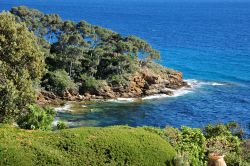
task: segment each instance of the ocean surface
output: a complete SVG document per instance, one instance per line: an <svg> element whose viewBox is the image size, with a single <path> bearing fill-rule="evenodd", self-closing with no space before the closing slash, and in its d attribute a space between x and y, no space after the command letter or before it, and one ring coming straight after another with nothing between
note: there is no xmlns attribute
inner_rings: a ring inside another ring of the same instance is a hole
<svg viewBox="0 0 250 166"><path fill-rule="evenodd" d="M73 21L85 20L93 24L100 25L118 32L124 35L134 34L146 40L161 52L161 60L158 62L163 65L183 72L185 78L193 87L189 89L184 89L177 91L173 97L159 96L148 97L144 99L138 100L129 99L111 100L104 102L84 103L70 103L63 108L58 109L58 115L57 119L67 120L72 127L85 126L100 126L119 125L142 126L147 125L159 127L163 127L170 125L177 127L184 125L195 127L202 127L210 123L224 123L232 121L239 122L245 130L248 135L250 135L250 1L219 1L221 2L204 0L199 2L167 0L90 0L0 0L0 10L8 10L14 6L24 5L35 8L47 13L59 13L64 20L75 20ZM77 108L77 112L69 112L71 107Z"/></svg>

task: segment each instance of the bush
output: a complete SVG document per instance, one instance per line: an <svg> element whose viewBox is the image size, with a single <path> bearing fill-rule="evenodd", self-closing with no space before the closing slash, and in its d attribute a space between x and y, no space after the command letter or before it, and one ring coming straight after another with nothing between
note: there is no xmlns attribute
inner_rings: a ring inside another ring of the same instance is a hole
<svg viewBox="0 0 250 166"><path fill-rule="evenodd" d="M205 138L201 130L197 128L191 128L184 126L179 130L171 127L167 127L165 130L165 135L167 139L171 144L176 149L179 154L179 156L176 160L176 164L179 163L185 163L184 165L189 163L191 165L199 166L206 165L205 156L206 149L206 145Z"/></svg>
<svg viewBox="0 0 250 166"><path fill-rule="evenodd" d="M33 86L35 81L39 80L44 70L44 57L42 52L37 44L37 40L33 33L29 32L27 28L24 24L16 22L14 16L9 13L4 12L0 14L0 122L11 123L15 121L18 116L19 116L27 105L33 103L35 99L35 92Z"/></svg>
<svg viewBox="0 0 250 166"><path fill-rule="evenodd" d="M48 72L43 79L42 84L43 88L44 86L46 90L51 91L55 93L60 96L63 96L66 91L74 91L78 88L77 87L73 80L72 81L68 74L65 70L57 70L53 72Z"/></svg>
<svg viewBox="0 0 250 166"><path fill-rule="evenodd" d="M248 161L250 164L250 139L249 139L245 141L244 140L243 147L243 156L244 160Z"/></svg>
<svg viewBox="0 0 250 166"><path fill-rule="evenodd" d="M142 129L123 126L118 126L102 128L92 128L88 127L66 130L60 130L55 132L39 131L28 132L26 131L4 125L0 125L0 165L8 165L13 166L17 165L22 166L31 165L72 165L76 166L105 165L116 165L147 166L155 165L162 166L166 166L166 163L171 163L171 162L175 156L175 150L171 147L172 146L159 136L153 133L148 132Z"/></svg>
<svg viewBox="0 0 250 166"><path fill-rule="evenodd" d="M69 127L67 123L63 121L59 121L57 124L57 128L58 130L70 128Z"/></svg>
<svg viewBox="0 0 250 166"><path fill-rule="evenodd" d="M106 84L107 83L103 80L98 80L91 76L85 75L87 74L82 74L80 80L81 78L82 86L80 88L80 93L82 93L82 94L87 92L90 93L96 93L100 88Z"/></svg>
<svg viewBox="0 0 250 166"><path fill-rule="evenodd" d="M50 130L56 114L53 109L45 107L46 108L43 108L37 105L29 105L28 108L27 112L22 116L20 116L17 122L20 127L26 129L36 130L37 129L46 130Z"/></svg>
<svg viewBox="0 0 250 166"><path fill-rule="evenodd" d="M242 163L245 159L243 158L242 147L242 141L239 139L243 136L242 132L242 128L241 130L236 122L232 122L225 125L224 124L208 125L204 130L205 135L207 139L207 147L208 153L212 153L210 152L217 153L223 155L225 155L225 160L228 166L242 165Z"/></svg>
<svg viewBox="0 0 250 166"><path fill-rule="evenodd" d="M226 124L207 125L204 130L205 137L208 139L213 137L222 136L237 136L238 138L242 138L244 133L243 134L243 130L240 127L236 122L231 122L229 123L225 125Z"/></svg>
<svg viewBox="0 0 250 166"><path fill-rule="evenodd" d="M112 75L109 79L108 77L108 81L112 86L116 87L117 85L118 87L121 86L127 86L129 84L129 80L128 79L129 75L127 74L128 75L123 74L125 75Z"/></svg>

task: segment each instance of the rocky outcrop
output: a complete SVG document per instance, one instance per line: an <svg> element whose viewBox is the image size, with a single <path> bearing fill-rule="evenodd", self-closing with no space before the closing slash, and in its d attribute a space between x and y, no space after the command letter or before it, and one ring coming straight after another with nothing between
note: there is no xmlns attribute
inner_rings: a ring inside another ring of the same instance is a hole
<svg viewBox="0 0 250 166"><path fill-rule="evenodd" d="M187 85L183 80L182 78L182 74L180 72L176 72L171 74L160 75L164 73L161 73L157 74L152 72L150 70L144 69L146 70L141 70L141 71L134 74L127 89L126 88L126 93L121 94L117 94L121 97L127 97L125 96L134 97L139 97L158 94L163 94L172 95L172 93L173 93L171 89L178 89Z"/></svg>
<svg viewBox="0 0 250 166"><path fill-rule="evenodd" d="M74 101L80 100L103 99L126 98L138 98L146 96L160 94L173 95L173 91L180 88L188 86L186 82L182 79L182 73L168 69L159 65L159 66L152 68L145 67L136 72L132 75L129 78L128 84L125 86L119 86L113 87L109 85L104 81L99 87L90 91L83 92L82 95L77 94L79 93L66 91L61 97L56 96L53 92L41 91L38 97L38 103L57 103L61 100Z"/></svg>
<svg viewBox="0 0 250 166"><path fill-rule="evenodd" d="M171 70L171 73L164 71L156 73L151 70L147 68L144 68L139 71L133 74L129 79L129 84L126 86L114 87L110 87L110 86L106 84L101 87L97 92L99 92L94 95L99 96L101 96L105 98L137 98L150 95L161 94L172 95L174 90L187 86L187 83L183 81L182 77L182 73L174 71Z"/></svg>
<svg viewBox="0 0 250 166"><path fill-rule="evenodd" d="M46 104L55 105L59 105L61 103L61 99L52 92L44 91L46 90L40 90L42 91L38 92L37 97L37 104L42 105L48 105Z"/></svg>

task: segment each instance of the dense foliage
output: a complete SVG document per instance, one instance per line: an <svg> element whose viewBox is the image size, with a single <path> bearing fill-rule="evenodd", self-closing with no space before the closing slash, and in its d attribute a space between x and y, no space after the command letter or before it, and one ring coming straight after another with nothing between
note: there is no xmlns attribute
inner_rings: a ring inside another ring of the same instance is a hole
<svg viewBox="0 0 250 166"><path fill-rule="evenodd" d="M211 125L206 126L203 131L197 128L191 128L183 126L181 129L170 127L166 127L165 129L161 129L150 127L144 127L145 130L155 133L159 135L163 138L167 140L175 149L178 153L175 159L175 165L180 166L198 166L207 165L208 157L208 153L215 153L221 155L225 155L225 159L228 166L246 166L250 165L250 161L249 159L250 153L249 149L250 145L249 141L243 140L242 137L242 131L238 124L233 122L234 123Z"/></svg>
<svg viewBox="0 0 250 166"><path fill-rule="evenodd" d="M76 88L76 86L74 82L70 78L65 70L57 70L53 72L48 72L44 77L42 81L41 85L50 91L53 92L58 95L63 95L64 92L70 91L74 91Z"/></svg>
<svg viewBox="0 0 250 166"><path fill-rule="evenodd" d="M172 161L175 155L175 151L170 144L156 134L148 132L142 129L138 129L124 126L120 126L104 128L82 128L66 130L60 130L56 132L36 131L29 132L31 131L22 130L12 127L0 125L0 165L4 166L8 165L13 166L19 165L20 166L37 165L35 166L44 165L78 165L82 166L84 165L88 166L93 165L119 165L148 166L153 165L164 166Z"/></svg>
<svg viewBox="0 0 250 166"><path fill-rule="evenodd" d="M126 80L130 74L134 73L142 64L160 57L159 53L155 50L145 41L134 36L124 36L112 31L98 26L92 25L84 21L75 22L67 20L63 22L57 14L45 14L39 11L22 6L13 8L9 11L15 15L18 22L25 22L29 30L33 32L39 39L39 43L46 56L46 67L51 75L54 71L58 76L58 70L63 70L67 72L70 77L76 84L80 86L81 93L87 92L93 90L95 83L101 80L112 86L117 86L126 84ZM43 84L47 91L51 89L47 87L54 87L53 82L47 82Z"/></svg>
<svg viewBox="0 0 250 166"><path fill-rule="evenodd" d="M134 36L123 36L110 30L81 21L77 22L69 21L64 21L56 14L44 14L39 11L21 6L12 8L9 14L4 12L0 14L0 122L16 122L21 128L30 129L50 130L55 114L52 109L35 105L35 91L43 88L61 97L69 93L83 93L97 91L100 87L108 85L112 87L127 86L128 78L142 66L151 66L153 71L163 70L149 61L159 58L159 53L143 40ZM0 126L0 165L133 165L172 165L175 157L175 165L190 165L199 166L206 165L208 153L224 154L228 166L249 165L250 161L250 142L242 140L242 132L236 124L232 123L226 125L209 125L204 130L186 127L179 129L168 127L165 130L147 127L137 129L128 127L88 128L65 130L55 132L35 131L29 132L7 126ZM64 129L68 126L63 122L58 122L57 129ZM176 149L174 150L168 142Z"/></svg>
<svg viewBox="0 0 250 166"><path fill-rule="evenodd" d="M17 122L20 127L26 129L37 130L35 129L46 130L51 130L52 128L52 123L54 120L56 114L55 113L52 108L46 108L48 107L43 108L37 105L29 105L27 110L24 114L19 117Z"/></svg>
<svg viewBox="0 0 250 166"><path fill-rule="evenodd" d="M43 54L40 50L35 37L31 32L29 32L23 23L16 23L14 16L9 13L4 12L0 14L0 122L12 122L25 108L29 104L35 102L35 97L34 84L39 80L43 73L44 65L44 59Z"/></svg>
<svg viewBox="0 0 250 166"><path fill-rule="evenodd" d="M84 21L75 22L71 21L64 21L56 14L45 14L39 11L22 6L11 8L10 13L4 12L0 14L0 122L14 122L22 114L30 110L29 105L35 103L36 93L43 89L52 92L57 96L62 97L66 94L74 95L95 92L102 86L126 86L129 76L138 70L141 65L159 57L159 53L143 40L134 36L124 36L112 31L98 26L92 25Z"/></svg>

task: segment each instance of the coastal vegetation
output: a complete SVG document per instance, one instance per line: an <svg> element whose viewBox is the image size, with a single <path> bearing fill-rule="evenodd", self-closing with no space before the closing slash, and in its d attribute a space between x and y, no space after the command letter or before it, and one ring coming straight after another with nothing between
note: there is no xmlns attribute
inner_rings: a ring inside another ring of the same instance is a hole
<svg viewBox="0 0 250 166"><path fill-rule="evenodd" d="M206 126L203 130L184 126L180 129L169 127L164 129L149 127L142 127L134 128L126 126L118 126L99 128L93 128L87 127L69 130L67 124L60 122L56 125L58 130L52 131L52 123L56 115L53 109L46 106L51 100L61 99L66 100L84 100L94 98L103 99L121 97L139 97L161 93L171 95L171 89L177 89L188 85L183 81L181 73L161 66L153 61L160 58L159 52L154 49L146 41L134 36L123 36L110 30L81 21L77 22L69 21L64 21L56 14L45 14L37 10L22 6L13 8L8 12L1 12L0 17L0 156L0 165L116 165L160 165L201 166L207 164L209 152L224 155L228 166L240 165L247 166L250 162L250 141L243 139L242 131L235 123Z"/></svg>
<svg viewBox="0 0 250 166"><path fill-rule="evenodd" d="M4 125L0 125L0 165L4 166L9 165L13 166L18 165L22 166L43 165L63 165L67 166L74 165L85 166L96 165L136 165L140 166L143 165L147 166L152 165L166 165L167 162L171 162L174 158L176 153L169 143L167 142L159 136L153 133L147 132L143 129L137 128L133 128L126 126L118 126L103 128L90 128L86 127L82 128L61 130L54 132L43 131L39 130L35 131L25 130L21 130L14 127Z"/></svg>
<svg viewBox="0 0 250 166"><path fill-rule="evenodd" d="M139 97L162 93L172 95L171 89L177 89L187 85L182 79L182 74L159 65L153 61L160 58L159 52L152 48L152 46L145 41L135 36L123 36L110 30L98 26L92 25L84 21L75 22L67 20L63 21L58 14L45 14L37 10L28 8L24 6L11 8L10 12L1 12L0 17L0 83L0 103L1 115L0 122L12 123L13 122L22 122L20 118L33 116L30 110L36 102L40 105L55 104L61 104L56 101L65 100L83 100L95 98L100 99L123 97ZM35 109L37 114L40 114L39 109Z"/></svg>
<svg viewBox="0 0 250 166"><path fill-rule="evenodd" d="M250 163L250 140L243 140L240 136L241 130L233 123L226 125L219 124L206 126L203 131L197 128L190 128L185 126L180 129L169 127L163 129L151 127L142 127L134 128L127 126L117 126L98 128L100 127L86 127L74 129L64 129L55 131L29 130L23 130L16 127L0 124L0 165L18 165L22 166L31 165L139 165L152 166L150 165L200 166L207 165L208 155L211 151L225 155L225 159L228 166L248 166Z"/></svg>
<svg viewBox="0 0 250 166"><path fill-rule="evenodd" d="M151 127L142 127L147 131L157 134L167 141L174 147L177 152L175 159L175 165L187 166L191 165L196 166L206 166L209 159L208 156L213 153L219 155L224 155L227 166L248 166L250 163L249 157L250 155L249 150L249 146L250 140L244 140L242 135L244 135L242 130L236 122L232 122L225 125L224 124L208 125L202 129L183 126L179 129L168 126L164 129L155 128Z"/></svg>

